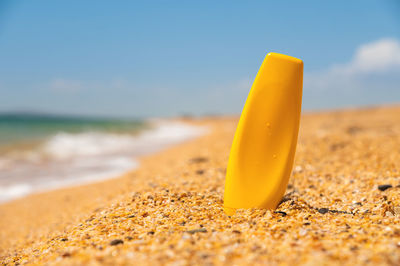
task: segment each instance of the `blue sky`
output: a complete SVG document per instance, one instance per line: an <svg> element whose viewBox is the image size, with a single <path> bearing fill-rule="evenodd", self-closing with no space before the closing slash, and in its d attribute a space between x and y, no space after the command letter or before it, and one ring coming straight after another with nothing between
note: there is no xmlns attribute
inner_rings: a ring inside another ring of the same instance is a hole
<svg viewBox="0 0 400 266"><path fill-rule="evenodd" d="M102 116L170 116L182 114L225 114L240 113L253 80L265 55L270 51L288 54L303 59L305 64L304 92L303 105L305 110L326 109L400 102L400 6L397 1L217 1L40 1L3 1L0 6L0 111L37 111L64 114L78 114Z"/></svg>

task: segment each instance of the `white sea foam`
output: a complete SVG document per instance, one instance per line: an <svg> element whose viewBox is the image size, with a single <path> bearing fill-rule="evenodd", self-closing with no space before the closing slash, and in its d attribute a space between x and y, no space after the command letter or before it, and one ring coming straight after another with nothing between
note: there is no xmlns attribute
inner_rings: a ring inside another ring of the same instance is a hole
<svg viewBox="0 0 400 266"><path fill-rule="evenodd" d="M3 202L18 198L27 195L32 192L32 187L28 184L14 184L16 185L11 185L3 187L0 186L0 202Z"/></svg>
<svg viewBox="0 0 400 266"><path fill-rule="evenodd" d="M0 158L0 202L8 201L35 192L97 181L116 177L139 166L134 157L154 152L169 146L204 134L206 129L202 127L191 126L181 122L161 121L151 121L153 127L137 135L100 132L93 132L70 133L60 132L50 138L35 150L9 154L6 158Z"/></svg>
<svg viewBox="0 0 400 266"><path fill-rule="evenodd" d="M73 134L61 132L52 137L43 147L43 152L48 155L56 159L64 160L70 158L78 156L96 156L102 154L112 154L124 152L130 153L141 154L154 151L165 146L189 139L200 135L204 132L204 128L195 127L179 122L170 122L158 121L153 123L155 127L151 130L145 131L136 137L130 134L115 134L100 132L86 132Z"/></svg>

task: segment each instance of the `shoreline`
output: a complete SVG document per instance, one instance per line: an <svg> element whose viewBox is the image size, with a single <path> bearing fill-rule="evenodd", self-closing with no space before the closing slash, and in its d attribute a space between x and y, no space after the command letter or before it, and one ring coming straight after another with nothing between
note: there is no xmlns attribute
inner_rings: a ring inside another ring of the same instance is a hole
<svg viewBox="0 0 400 266"><path fill-rule="evenodd" d="M209 126L211 132L198 138L140 158L141 167L119 178L74 188L58 190L30 196L0 206L0 251L0 260L4 263L45 263L66 265L95 263L120 265L136 263L149 264L300 264L362 264L369 263L392 264L399 261L400 226L397 222L400 216L400 198L398 194L400 153L393 148L400 146L400 107L382 107L373 109L307 114L302 116L299 140L293 172L284 201L275 212L268 210L240 210L230 218L223 213L222 206L226 164L238 117L203 119L195 123ZM378 189L379 185L390 185L387 190Z"/></svg>
<svg viewBox="0 0 400 266"><path fill-rule="evenodd" d="M56 134L45 137L33 149L18 150L20 143L15 143L15 149L11 148L11 152L0 159L0 168L3 172L0 181L0 204L14 200L32 194L41 193L52 190L83 185L116 178L139 167L138 157L156 152L169 147L202 135L208 130L189 122L185 123L176 119L150 119L145 122L146 126L134 133L129 131L117 133L112 132L87 130L73 133L65 132L61 129ZM27 138L26 142L31 141Z"/></svg>

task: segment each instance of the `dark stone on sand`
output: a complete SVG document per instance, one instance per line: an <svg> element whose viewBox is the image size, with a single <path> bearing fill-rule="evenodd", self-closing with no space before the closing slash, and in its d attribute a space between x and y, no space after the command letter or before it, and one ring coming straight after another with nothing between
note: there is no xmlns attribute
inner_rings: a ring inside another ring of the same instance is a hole
<svg viewBox="0 0 400 266"><path fill-rule="evenodd" d="M198 228L200 229L197 229L186 231L186 233L192 234L198 233L202 232L200 233L205 233L208 231L204 228Z"/></svg>
<svg viewBox="0 0 400 266"><path fill-rule="evenodd" d="M62 254L62 257L66 258L64 257L70 257L71 255L71 253L67 252L66 252Z"/></svg>
<svg viewBox="0 0 400 266"><path fill-rule="evenodd" d="M340 143L335 143L330 146L330 150L334 152L335 151L343 148L348 144L344 142L338 142Z"/></svg>
<svg viewBox="0 0 400 266"><path fill-rule="evenodd" d="M154 231L150 231L146 234L150 235L154 235L156 233Z"/></svg>
<svg viewBox="0 0 400 266"><path fill-rule="evenodd" d="M353 214L351 212L336 210L330 210L328 211L332 213L345 214Z"/></svg>
<svg viewBox="0 0 400 266"><path fill-rule="evenodd" d="M329 209L327 208L322 208L318 209L318 212L322 214L325 214L329 212Z"/></svg>
<svg viewBox="0 0 400 266"><path fill-rule="evenodd" d="M276 211L273 213L280 214L284 217L287 216L287 213L282 211Z"/></svg>
<svg viewBox="0 0 400 266"><path fill-rule="evenodd" d="M196 171L196 174L200 175L204 174L204 170L200 169Z"/></svg>
<svg viewBox="0 0 400 266"><path fill-rule="evenodd" d="M241 234L241 231L237 230L233 230L232 233L239 234Z"/></svg>
<svg viewBox="0 0 400 266"><path fill-rule="evenodd" d="M204 157L199 157L201 156L197 157L191 158L189 162L192 163L201 163L208 162L208 158Z"/></svg>
<svg viewBox="0 0 400 266"><path fill-rule="evenodd" d="M136 216L132 214L132 215L127 216L127 218L134 218Z"/></svg>
<svg viewBox="0 0 400 266"><path fill-rule="evenodd" d="M110 244L111 246L120 245L118 244L122 244L125 242L123 240L119 239L115 239L111 241Z"/></svg>
<svg viewBox="0 0 400 266"><path fill-rule="evenodd" d="M358 133L363 130L361 127L357 126L351 126L347 128L346 131L348 134L353 135Z"/></svg>
<svg viewBox="0 0 400 266"><path fill-rule="evenodd" d="M390 188L392 188L392 185L388 184L383 184L385 185L379 185L378 188L380 191L384 191Z"/></svg>
<svg viewBox="0 0 400 266"><path fill-rule="evenodd" d="M62 241L64 242L69 240L67 239L69 238L63 238L59 240Z"/></svg>

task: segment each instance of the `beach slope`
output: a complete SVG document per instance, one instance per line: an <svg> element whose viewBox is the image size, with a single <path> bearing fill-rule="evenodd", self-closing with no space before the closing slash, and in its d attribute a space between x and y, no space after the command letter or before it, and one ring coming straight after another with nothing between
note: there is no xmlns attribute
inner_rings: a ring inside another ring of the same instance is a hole
<svg viewBox="0 0 400 266"><path fill-rule="evenodd" d="M229 151L237 123L237 118L220 118L204 119L196 123L209 126L209 133L202 137L141 159L140 168L119 178L79 187L56 190L30 196L0 205L0 261L6 264L41 264L45 263L66 265L89 264L125 264L148 265L173 263L177 265L196 264L317 264L400 264L400 124L400 107L393 106L315 113L308 113L302 116L299 140L293 172L284 198L276 211L262 210L240 210L232 217L227 216L222 209L225 174Z"/></svg>

